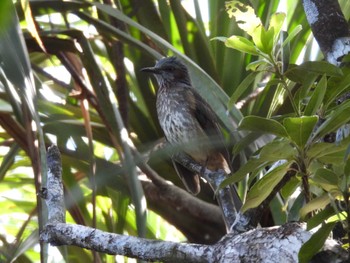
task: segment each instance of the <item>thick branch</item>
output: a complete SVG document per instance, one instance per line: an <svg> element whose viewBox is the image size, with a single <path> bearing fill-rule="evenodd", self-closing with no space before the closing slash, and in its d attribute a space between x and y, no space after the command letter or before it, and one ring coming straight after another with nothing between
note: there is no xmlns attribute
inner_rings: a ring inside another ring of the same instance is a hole
<svg viewBox="0 0 350 263"><path fill-rule="evenodd" d="M73 245L108 254L116 254L151 261L159 260L167 262L209 262L209 258L212 253L212 249L209 245L187 244L154 240L104 232L100 230L80 225L66 224L58 223L60 224L47 225L45 229L41 234L41 240L57 246L60 245Z"/></svg>
<svg viewBox="0 0 350 263"><path fill-rule="evenodd" d="M348 54L350 50L350 32L348 24L340 8L340 6L337 0L303 0L303 4L307 19L309 23L314 36L318 43L327 61L335 65L339 65L342 57Z"/></svg>
<svg viewBox="0 0 350 263"><path fill-rule="evenodd" d="M271 262L297 262L299 248L310 238L311 233L305 230L305 225L301 225L296 223L288 224L278 227L259 229L255 229L241 234L231 233L227 235L220 241L214 245L186 244L154 240L103 232L103 231L80 225L66 224L64 215L63 196L60 155L56 146L51 146L48 151L48 164L50 169L47 188L47 193L43 195L48 203L49 217L51 221L45 227L40 236L41 241L49 243L52 245L73 245L109 254L117 254L149 261L178 262ZM343 250L332 240L327 240L326 245L330 256L343 260L347 257L347 253ZM58 217L53 216L57 213ZM334 249L337 249L334 254Z"/></svg>

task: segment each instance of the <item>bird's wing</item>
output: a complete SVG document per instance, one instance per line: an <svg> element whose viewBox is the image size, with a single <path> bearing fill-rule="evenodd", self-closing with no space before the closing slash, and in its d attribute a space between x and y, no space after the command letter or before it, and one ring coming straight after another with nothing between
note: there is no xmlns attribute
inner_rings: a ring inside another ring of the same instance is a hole
<svg viewBox="0 0 350 263"><path fill-rule="evenodd" d="M224 138L219 126L216 114L215 113L207 102L201 97L197 91L192 88L187 89L187 94L188 100L192 101L191 105L193 113L203 130L210 139L211 137L213 142L213 147L219 151L222 154L232 171L230 156L228 151L225 145Z"/></svg>
<svg viewBox="0 0 350 263"><path fill-rule="evenodd" d="M197 195L200 191L200 182L199 175L189 170L185 167L180 164L177 163L173 160L172 160L174 168L181 179L187 190L194 195Z"/></svg>

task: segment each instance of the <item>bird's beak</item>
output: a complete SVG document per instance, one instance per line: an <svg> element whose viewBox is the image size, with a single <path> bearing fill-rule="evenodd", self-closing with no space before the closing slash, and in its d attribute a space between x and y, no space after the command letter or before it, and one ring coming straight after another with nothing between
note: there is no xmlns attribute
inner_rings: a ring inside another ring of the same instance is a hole
<svg viewBox="0 0 350 263"><path fill-rule="evenodd" d="M143 72L147 72L155 74L160 74L160 72L158 68L154 67L145 67L147 68L142 68L141 71Z"/></svg>

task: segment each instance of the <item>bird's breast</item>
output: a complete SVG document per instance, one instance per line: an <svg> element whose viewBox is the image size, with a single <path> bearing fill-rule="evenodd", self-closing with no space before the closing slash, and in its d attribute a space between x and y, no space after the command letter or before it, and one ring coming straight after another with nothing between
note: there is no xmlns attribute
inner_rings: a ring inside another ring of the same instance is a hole
<svg viewBox="0 0 350 263"><path fill-rule="evenodd" d="M159 93L157 97L157 111L160 124L168 141L174 145L179 145L181 149L197 161L202 162L207 159L207 154L206 147L201 147L203 146L199 141L205 137L206 137L205 133L199 124L192 112L188 101L179 94L163 94Z"/></svg>

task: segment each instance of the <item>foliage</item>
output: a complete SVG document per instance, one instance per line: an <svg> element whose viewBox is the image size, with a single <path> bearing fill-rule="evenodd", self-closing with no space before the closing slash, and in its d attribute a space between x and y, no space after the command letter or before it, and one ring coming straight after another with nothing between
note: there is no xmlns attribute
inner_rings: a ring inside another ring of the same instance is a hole
<svg viewBox="0 0 350 263"><path fill-rule="evenodd" d="M295 178L281 189L280 196L281 208L285 209L286 216L295 220L305 220L313 223L308 225L309 229L330 222L320 229L310 241L306 243L300 253L300 262L308 262L314 253L318 251L334 226L334 222L341 222L346 232L346 240L349 234L348 217L350 210L349 201L349 158L350 140L347 124L350 120L350 101L346 100L339 103L340 98L349 92L349 70L345 68L338 68L326 62L305 62L299 65L288 64L288 59L280 55L289 52L286 48L290 46L290 42L301 29L297 25L287 38L283 38L282 26L286 15L279 13L272 14L266 30L259 19L254 16L254 11L237 1L227 2L228 14L233 16L242 29L248 34L249 38L234 35L228 38L218 37L226 46L259 57L247 67L255 76L261 73L269 74L269 79L265 85L274 88L272 95L273 99L268 110L267 116L246 116L240 121L238 129L261 134L271 134L275 137L271 142L259 148L248 161L232 178L228 178L223 185L243 180L248 173L251 186L241 211L259 206L274 189L288 171L292 169L295 173ZM298 188L303 190L292 200L290 194ZM288 103L292 108L282 110L279 106ZM330 141L326 138L331 134L336 134L336 140ZM328 213L320 213L326 208Z"/></svg>
<svg viewBox="0 0 350 263"><path fill-rule="evenodd" d="M348 137L338 144L322 142L323 137L349 121L349 102L337 105L334 100L348 89L348 73L346 69L339 69L322 62L306 62L311 56L310 32L301 6L295 1L287 1L287 14L275 14L280 1L256 1L249 11L258 25L255 31L250 28L237 26L236 22L228 17L224 9L225 0L207 1L209 17L207 22L203 20L199 7L204 1L193 0L195 16L191 14L177 0L109 1L92 1L30 0L16 1L17 20L10 0L0 1L0 86L1 164L0 168L1 192L1 244L0 261L33 262L45 256L45 246L38 252L38 225L42 227L45 213L36 194L45 180L45 146L56 142L62 154L68 221L92 226L106 231L164 239L184 240L184 236L167 222L165 218L182 231L189 241L214 242L220 237L220 231L208 241L200 230L214 228L203 222L190 222L186 214L177 217L158 201L147 200L147 205L153 209L146 209L141 184L145 182L138 180L137 160L131 156L135 149L147 156L162 135L157 121L155 109L155 86L138 69L155 64L154 60L164 55L177 55L188 65L194 85L217 113L226 131L227 139L236 142L232 152L241 157L242 167L232 179L238 183L241 196L247 195L245 209L256 206L262 201L261 188L267 195L294 161L298 164L298 173L272 202L271 209L275 225L299 218L304 199L299 197L293 201L289 195L308 178L310 201L301 211L312 227L340 212L334 204L348 193L347 179L349 171L348 157ZM115 258L105 255L96 255L78 248L68 247L56 252L69 262L92 261L93 257L112 262ZM182 186L162 151L149 158L151 167L165 178ZM204 189L199 198L213 203L211 189ZM180 221L195 225L191 230L180 228ZM289 37L281 35L283 22L288 26ZM287 160L282 165L266 169L280 159ZM212 39L224 35L225 45ZM327 213L316 213L323 204ZM237 122L241 130L248 130L253 132L236 131ZM326 120L320 126L317 118ZM347 212L348 206L346 202L342 207ZM298 59L304 63L294 66ZM23 32L23 38L18 31L19 26ZM274 141L266 134L274 134Z"/></svg>

